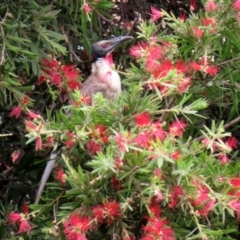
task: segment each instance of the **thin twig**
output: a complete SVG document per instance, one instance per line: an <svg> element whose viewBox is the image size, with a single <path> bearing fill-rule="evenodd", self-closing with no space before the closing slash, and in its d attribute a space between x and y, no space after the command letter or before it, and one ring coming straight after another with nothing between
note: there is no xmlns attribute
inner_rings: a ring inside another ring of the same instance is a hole
<svg viewBox="0 0 240 240"><path fill-rule="evenodd" d="M8 5L7 6L6 5L7 9L6 13L4 17L1 21L0 23L0 27L3 43L3 45L1 55L0 62L0 66L2 65L5 59L6 44L5 41L5 34L3 28L3 26L5 22L9 12Z"/></svg>
<svg viewBox="0 0 240 240"><path fill-rule="evenodd" d="M99 12L95 9L94 10L101 18L107 22L112 23L112 20L110 20L106 18Z"/></svg>
<svg viewBox="0 0 240 240"><path fill-rule="evenodd" d="M220 66L228 63L234 61L240 60L240 57L236 57L236 58L231 59L218 64L216 65L219 66Z"/></svg>
<svg viewBox="0 0 240 240"><path fill-rule="evenodd" d="M166 106L166 109L170 109L172 106L175 100L175 97L172 97L169 102ZM169 112L167 111L163 113L160 119L160 122L166 121L165 120Z"/></svg>
<svg viewBox="0 0 240 240"><path fill-rule="evenodd" d="M226 129L234 125L239 122L240 122L240 116L236 118L223 126L224 129Z"/></svg>

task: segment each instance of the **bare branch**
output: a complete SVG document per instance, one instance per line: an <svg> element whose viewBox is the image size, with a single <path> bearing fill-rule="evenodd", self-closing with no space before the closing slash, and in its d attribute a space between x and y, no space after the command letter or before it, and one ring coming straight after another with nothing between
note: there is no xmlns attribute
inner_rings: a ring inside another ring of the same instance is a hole
<svg viewBox="0 0 240 240"><path fill-rule="evenodd" d="M9 12L8 5L6 5L7 9L7 10L4 17L0 22L0 27L1 33L3 44L1 53L0 62L0 66L2 65L5 59L6 44L5 43L5 35L4 31L3 26L5 22Z"/></svg>

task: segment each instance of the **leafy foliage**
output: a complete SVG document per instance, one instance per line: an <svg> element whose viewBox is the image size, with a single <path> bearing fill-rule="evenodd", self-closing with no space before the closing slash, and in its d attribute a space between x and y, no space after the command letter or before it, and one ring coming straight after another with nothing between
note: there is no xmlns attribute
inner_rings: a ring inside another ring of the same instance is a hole
<svg viewBox="0 0 240 240"><path fill-rule="evenodd" d="M147 239L235 239L239 237L238 226L240 211L239 204L240 170L238 146L239 137L238 116L239 100L238 71L239 49L239 12L238 1L206 1L202 10L197 11L197 1L191 1L188 17L158 8L164 3L150 7L150 14L134 26L125 25L137 39L130 45L125 45L126 50L121 49L116 53L117 70L122 75L123 91L117 102L108 102L100 93L93 96L91 106L80 92L82 78L88 74L90 44L98 39L97 35L109 30L108 21L109 14L113 9L113 3L107 0L88 2L71 0L67 2L55 1L50 5L42 1L12 1L0 5L1 54L0 64L1 84L0 92L2 113L2 146L0 172L1 192L1 207L0 236L4 239ZM39 205L33 205L34 193L46 162L52 151L56 151L58 157L53 176L48 183ZM121 30L113 27L111 30L119 35ZM98 32L99 22L104 25ZM81 76L76 64L81 68Z"/></svg>

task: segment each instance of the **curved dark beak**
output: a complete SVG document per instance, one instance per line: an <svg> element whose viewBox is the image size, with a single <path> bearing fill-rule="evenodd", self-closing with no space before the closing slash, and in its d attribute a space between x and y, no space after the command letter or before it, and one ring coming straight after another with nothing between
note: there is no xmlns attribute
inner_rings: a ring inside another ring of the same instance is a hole
<svg viewBox="0 0 240 240"><path fill-rule="evenodd" d="M117 37L113 36L111 38L107 40L103 40L98 42L94 44L93 43L92 50L92 55L94 58L95 59L101 58L105 56L109 53L110 53L121 43L125 42L125 41L133 39L133 37L131 36L121 36Z"/></svg>

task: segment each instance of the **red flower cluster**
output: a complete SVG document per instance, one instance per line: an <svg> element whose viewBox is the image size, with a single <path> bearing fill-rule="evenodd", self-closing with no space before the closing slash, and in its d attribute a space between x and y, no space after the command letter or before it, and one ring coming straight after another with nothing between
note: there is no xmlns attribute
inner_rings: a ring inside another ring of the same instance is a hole
<svg viewBox="0 0 240 240"><path fill-rule="evenodd" d="M58 165L54 172L54 179L58 182L59 182L61 186L64 186L66 181L65 178L65 173L61 167L59 166Z"/></svg>
<svg viewBox="0 0 240 240"><path fill-rule="evenodd" d="M84 3L82 9L83 7L83 10L85 14L90 14L88 13L92 12L93 8L92 10L91 6L88 5L90 4Z"/></svg>
<svg viewBox="0 0 240 240"><path fill-rule="evenodd" d="M211 212L216 201L216 199L211 196L208 188L204 186L200 183L196 181L192 181L192 185L196 188L196 194L193 195L191 199L191 203L194 207L198 209L197 212L198 214L202 216L207 217L210 212Z"/></svg>
<svg viewBox="0 0 240 240"><path fill-rule="evenodd" d="M30 99L29 98L27 95L23 95L25 96L20 100L20 105L12 108L11 112L9 113L10 117L20 118L21 115L23 110L25 109L28 104Z"/></svg>
<svg viewBox="0 0 240 240"><path fill-rule="evenodd" d="M38 82L38 84L41 84L46 81L49 81L51 85L58 87L62 92L66 92L67 88L74 90L80 88L81 84L79 80L80 78L79 70L73 65L62 65L54 59L45 59L45 57L42 61L43 67L43 73Z"/></svg>
<svg viewBox="0 0 240 240"><path fill-rule="evenodd" d="M108 138L107 127L104 125L95 125L92 129L90 135L93 138L97 140L101 140L103 142L101 143L107 144L108 142Z"/></svg>
<svg viewBox="0 0 240 240"><path fill-rule="evenodd" d="M92 210L94 216L98 223L103 223L112 224L115 220L121 216L121 213L120 204L114 200L108 200L102 205L98 205L93 207Z"/></svg>
<svg viewBox="0 0 240 240"><path fill-rule="evenodd" d="M182 195L183 195L183 190L181 186L174 186L170 195L170 200L169 207L174 209L179 203Z"/></svg>
<svg viewBox="0 0 240 240"><path fill-rule="evenodd" d="M147 225L143 227L144 233L143 238L142 236L141 240L153 240L157 239L168 240L173 240L175 239L173 230L170 226L166 225L168 224L168 221L165 219L161 219L157 217L153 216L155 217L150 217L149 216Z"/></svg>
<svg viewBox="0 0 240 240"><path fill-rule="evenodd" d="M163 17L163 13L154 7L151 6L150 8L151 12L150 16L151 16L150 20L154 22L158 20Z"/></svg>
<svg viewBox="0 0 240 240"><path fill-rule="evenodd" d="M233 6L236 10L240 10L240 0L236 0L233 5Z"/></svg>
<svg viewBox="0 0 240 240"><path fill-rule="evenodd" d="M212 12L218 10L218 6L215 4L214 0L208 0L205 5L205 11L208 12Z"/></svg>
<svg viewBox="0 0 240 240"><path fill-rule="evenodd" d="M66 133L66 139L64 143L66 147L70 149L74 146L76 142L76 138L75 134L74 134L69 131Z"/></svg>
<svg viewBox="0 0 240 240"><path fill-rule="evenodd" d="M169 131L170 135L174 137L178 137L182 136L183 133L185 128L188 125L182 120L178 120L173 122L172 122L170 126L169 127Z"/></svg>
<svg viewBox="0 0 240 240"><path fill-rule="evenodd" d="M151 122L151 118L149 113L147 112L143 112L145 113L136 114L135 116L135 120L138 126L140 127L149 126Z"/></svg>
<svg viewBox="0 0 240 240"><path fill-rule="evenodd" d="M68 240L87 240L87 238L85 236L86 232L91 229L92 229L92 220L89 218L85 216L78 215L77 213L73 213L69 218L68 220L64 222L64 233L67 239Z"/></svg>
<svg viewBox="0 0 240 240"><path fill-rule="evenodd" d="M32 228L28 220L27 221L28 208L27 206L23 206L23 210L25 214L23 214L11 212L8 215L8 220L11 225L18 225L19 227L18 233L28 233Z"/></svg>

